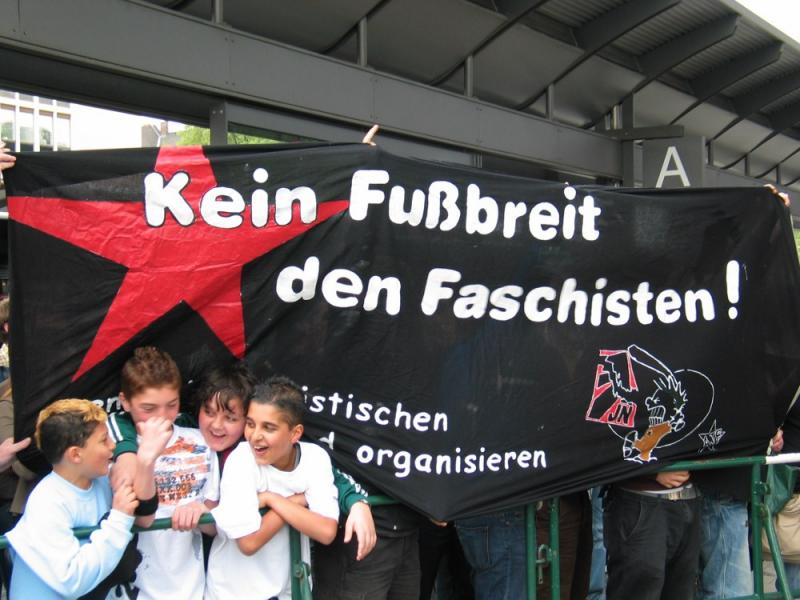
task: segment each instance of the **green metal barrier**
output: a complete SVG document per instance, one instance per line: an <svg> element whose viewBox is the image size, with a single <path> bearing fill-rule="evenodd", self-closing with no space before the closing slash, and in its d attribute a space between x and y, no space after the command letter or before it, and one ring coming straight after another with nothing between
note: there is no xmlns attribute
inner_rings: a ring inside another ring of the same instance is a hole
<svg viewBox="0 0 800 600"><path fill-rule="evenodd" d="M729 600L763 600L800 598L800 590L788 590L787 578L776 535L771 511L764 501L770 490L762 475L762 466L773 464L800 463L800 453L774 456L761 456L676 462L662 470L667 471L690 471L751 466L750 535L753 564L754 594ZM527 564L527 600L536 600L537 583L542 583L544 568L550 564L551 597L560 598L559 502L557 497L548 501L550 545L536 546L536 504L526 505L525 517ZM292 600L312 600L310 581L310 566L302 560L300 534L290 527L291 577ZM766 534L781 592L764 592L763 575L762 529ZM171 518L156 519L149 528L133 527L135 533L171 528ZM368 499L372 507L396 503L393 499L383 496L373 496ZM80 539L89 537L98 527L74 528L75 535ZM200 524L209 524L215 522L209 513L200 518ZM6 536L0 536L0 550L8 547Z"/></svg>

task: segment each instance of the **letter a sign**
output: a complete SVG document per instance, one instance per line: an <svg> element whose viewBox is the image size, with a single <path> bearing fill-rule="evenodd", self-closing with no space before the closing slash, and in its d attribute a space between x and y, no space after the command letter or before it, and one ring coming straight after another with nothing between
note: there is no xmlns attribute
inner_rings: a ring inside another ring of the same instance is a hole
<svg viewBox="0 0 800 600"><path fill-rule="evenodd" d="M704 142L703 137L696 136L644 141L643 154L644 187L667 188L696 187L703 185L704 160Z"/></svg>

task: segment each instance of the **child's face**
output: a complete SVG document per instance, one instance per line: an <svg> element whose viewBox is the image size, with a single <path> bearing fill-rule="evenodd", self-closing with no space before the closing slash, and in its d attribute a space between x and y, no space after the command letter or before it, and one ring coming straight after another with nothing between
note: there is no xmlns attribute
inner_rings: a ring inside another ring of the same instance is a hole
<svg viewBox="0 0 800 600"><path fill-rule="evenodd" d="M120 393L120 398L124 409L129 412L134 423L144 422L153 417L161 417L173 423L179 411L179 391L172 387L160 387L158 388L148 388L134 395L129 399Z"/></svg>
<svg viewBox="0 0 800 600"><path fill-rule="evenodd" d="M245 417L241 399L235 398L229 400L227 409L222 408L217 402L214 396L207 400L199 412L198 419L199 428L206 442L211 449L218 452L228 449L241 440L245 427Z"/></svg>
<svg viewBox="0 0 800 600"><path fill-rule="evenodd" d="M277 408L270 404L260 404L251 402L245 423L244 433L258 465L271 465L281 470L290 470L294 469L292 447L301 437L303 430L303 426L299 424L291 428L286 421L285 416Z"/></svg>
<svg viewBox="0 0 800 600"><path fill-rule="evenodd" d="M110 465L112 461L115 444L113 440L109 437L107 427L105 423L98 423L94 430L85 443L79 450L80 460L80 469L82 474L90 480L103 476L108 475Z"/></svg>

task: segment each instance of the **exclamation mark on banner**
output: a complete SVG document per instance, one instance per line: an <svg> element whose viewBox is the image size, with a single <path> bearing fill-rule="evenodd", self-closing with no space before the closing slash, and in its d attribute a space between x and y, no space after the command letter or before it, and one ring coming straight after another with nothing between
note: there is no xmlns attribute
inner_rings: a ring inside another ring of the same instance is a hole
<svg viewBox="0 0 800 600"><path fill-rule="evenodd" d="M739 287L740 281L740 266L738 261L728 261L726 269L726 275L727 295L729 302L734 305L738 303L740 298L740 291ZM738 310L735 306L731 306L728 311L729 319L735 319L738 315Z"/></svg>

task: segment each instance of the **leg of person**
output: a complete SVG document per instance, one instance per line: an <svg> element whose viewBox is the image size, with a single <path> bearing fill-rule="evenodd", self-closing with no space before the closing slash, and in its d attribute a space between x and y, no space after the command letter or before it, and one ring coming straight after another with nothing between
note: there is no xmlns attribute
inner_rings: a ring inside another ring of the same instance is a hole
<svg viewBox="0 0 800 600"><path fill-rule="evenodd" d="M697 600L718 600L750 595L753 593L753 577L750 563L749 544L748 513L746 504L724 495L705 495L701 501L701 538L700 563L702 568L699 581Z"/></svg>
<svg viewBox="0 0 800 600"><path fill-rule="evenodd" d="M526 559L524 510L520 508L507 511L463 519L456 522L456 527L465 556L472 569L473 575L473 584L476 600L518 600L526 597Z"/></svg>
<svg viewBox="0 0 800 600"><path fill-rule="evenodd" d="M592 489L591 501L592 505L592 540L593 544L592 548L590 582L587 596L587 600L605 600L606 576L606 550L603 535L603 499L600 494L602 487L596 487Z"/></svg>
<svg viewBox="0 0 800 600"><path fill-rule="evenodd" d="M390 588L387 594L387 600L417 600L420 596L420 575L419 539L418 532L415 532L397 539L400 545L399 552L400 556L398 561L395 565L395 569Z"/></svg>
<svg viewBox="0 0 800 600"><path fill-rule="evenodd" d="M587 492L582 492L578 498L580 505L580 523L579 527L575 562L572 577L569 600L585 600L588 594L591 571L591 563L593 551L592 524L592 509L590 497Z"/></svg>
<svg viewBox="0 0 800 600"><path fill-rule="evenodd" d="M360 561L356 561L357 541L353 540L348 544L343 543L343 531L340 530L334 542L328 546L316 544L313 559L314 585L313 592L315 600L386 600L390 589L397 565L402 557L402 538L379 537L375 547L372 552Z"/></svg>
<svg viewBox="0 0 800 600"><path fill-rule="evenodd" d="M670 501L653 498L615 488L609 492L604 518L604 535L607 551L607 569L608 575L606 595L609 600L660 600L665 576L667 528L668 513L664 508Z"/></svg>
<svg viewBox="0 0 800 600"><path fill-rule="evenodd" d="M430 600L434 585L437 580L437 575L443 562L444 557L449 547L450 530L445 527L441 527L424 518L421 522L419 530L419 559L421 572L419 600Z"/></svg>
<svg viewBox="0 0 800 600"><path fill-rule="evenodd" d="M669 515L667 546L667 559L664 586L662 593L662 600L684 600L692 597L696 588L697 577L699 566L700 544L700 524L701 498L683 500L665 501Z"/></svg>
<svg viewBox="0 0 800 600"><path fill-rule="evenodd" d="M448 538L448 544L445 554L442 559L437 575L435 585L435 600L474 600L474 594L472 587L470 570L459 541L455 527L452 523L447 526Z"/></svg>
<svg viewBox="0 0 800 600"><path fill-rule="evenodd" d="M785 563L784 564L788 584L791 591L795 591L800 590L800 564ZM780 582L776 578L775 587L776 591L781 592Z"/></svg>

